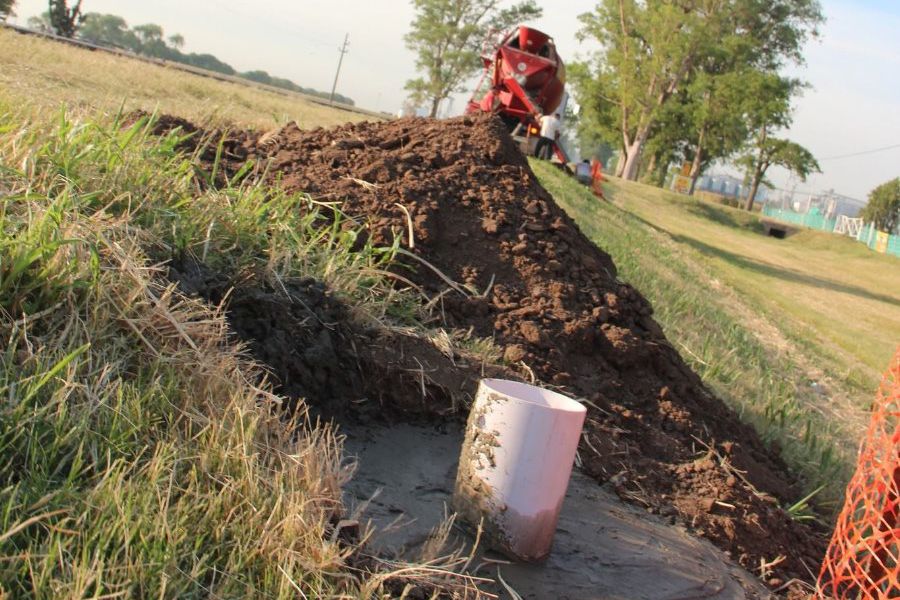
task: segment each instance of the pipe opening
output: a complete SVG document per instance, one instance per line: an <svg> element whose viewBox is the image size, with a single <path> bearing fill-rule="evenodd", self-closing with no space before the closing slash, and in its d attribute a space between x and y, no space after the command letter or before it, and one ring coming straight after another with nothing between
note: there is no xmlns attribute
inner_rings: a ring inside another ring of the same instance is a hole
<svg viewBox="0 0 900 600"><path fill-rule="evenodd" d="M515 398L522 402L553 410L563 411L575 413L586 413L586 408L580 403L562 394L531 385L503 379L483 379L481 383L493 392Z"/></svg>

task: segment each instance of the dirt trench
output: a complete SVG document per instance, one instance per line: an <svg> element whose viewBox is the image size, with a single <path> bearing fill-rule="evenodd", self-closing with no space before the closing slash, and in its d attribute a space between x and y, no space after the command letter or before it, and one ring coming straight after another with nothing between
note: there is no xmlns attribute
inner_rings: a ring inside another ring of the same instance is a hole
<svg viewBox="0 0 900 600"><path fill-rule="evenodd" d="M822 532L794 520L780 507L797 498L799 486L776 451L766 447L753 429L708 390L675 351L652 316L652 307L638 291L619 280L612 259L589 240L539 183L499 121L486 115L445 120L409 119L303 131L292 124L270 133L240 132L230 137L220 164L223 173L235 173L251 158L258 171L283 188L340 204L341 211L366 224L367 236L383 245L401 235L403 245L444 274L443 278L413 259L395 267L432 297L440 296L440 310L446 326L470 329L502 346L507 367L496 366L496 374L532 373L540 382L587 401L588 413L580 453L587 473L600 482L608 482L619 497L713 542L739 563L776 589L792 578L809 581L825 550ZM346 329L343 310L312 282L298 282L288 295L298 294L302 302L288 301L270 288L236 289L229 302L232 325L261 361L268 363L286 395L309 398L313 406L326 400L340 411L442 416L465 409L482 366L458 365L422 340ZM420 353L428 360L429 373L443 381L424 394L411 359ZM214 301L228 291L228 282L205 284L195 290ZM190 277L176 267L173 277L189 283ZM458 284L449 291L445 276ZM317 365L336 365L336 372Z"/></svg>
<svg viewBox="0 0 900 600"><path fill-rule="evenodd" d="M442 348L420 336L378 328L366 328L350 317L350 310L320 282L311 278L282 282L276 287L257 280L233 279L194 260L182 258L169 262L168 279L177 283L183 294L200 297L215 305L225 304L229 325L236 337L247 345L254 358L266 367L279 393L287 397L291 403L286 409L292 411L300 399L305 399L313 418L352 420L357 422L432 419L459 415L482 377L517 377L501 365L482 364L473 358Z"/></svg>

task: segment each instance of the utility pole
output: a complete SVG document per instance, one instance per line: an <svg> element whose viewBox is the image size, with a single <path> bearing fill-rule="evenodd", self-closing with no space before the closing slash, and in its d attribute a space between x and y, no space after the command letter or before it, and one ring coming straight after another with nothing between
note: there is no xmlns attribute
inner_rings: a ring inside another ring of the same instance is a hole
<svg viewBox="0 0 900 600"><path fill-rule="evenodd" d="M349 32L345 36L344 42L341 48L339 48L340 56L334 81L329 100L329 104L333 104L334 97L342 62L344 55L348 52Z"/></svg>

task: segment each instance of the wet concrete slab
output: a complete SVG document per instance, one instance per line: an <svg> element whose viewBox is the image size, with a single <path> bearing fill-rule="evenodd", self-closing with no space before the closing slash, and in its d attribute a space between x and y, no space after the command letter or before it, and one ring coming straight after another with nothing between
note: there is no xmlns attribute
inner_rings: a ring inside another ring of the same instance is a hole
<svg viewBox="0 0 900 600"><path fill-rule="evenodd" d="M760 599L771 596L755 577L729 560L724 553L706 541L691 536L686 530L620 501L615 495L576 470L570 482L550 557L540 564L508 564L508 559L481 549L472 564L477 568L475 575L497 579L498 568L503 580L524 599L595 600L617 600ZM431 532L451 512L450 505L463 432L457 424L439 429L399 423L390 427L344 427L346 453L360 461L357 474L344 490L345 502L351 510L364 506L363 520L369 520L378 530L372 542L380 553L414 559ZM482 587L504 599L514 597L497 582ZM463 528L456 528L454 543L472 543Z"/></svg>

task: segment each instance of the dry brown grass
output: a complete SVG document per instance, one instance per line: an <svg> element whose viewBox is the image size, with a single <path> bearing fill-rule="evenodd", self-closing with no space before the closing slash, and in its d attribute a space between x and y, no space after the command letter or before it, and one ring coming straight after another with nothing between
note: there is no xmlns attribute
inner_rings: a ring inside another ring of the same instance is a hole
<svg viewBox="0 0 900 600"><path fill-rule="evenodd" d="M55 109L61 106L92 111L114 112L124 105L125 110L142 109L151 113L155 110L184 117L197 122L229 122L264 130L295 120L302 129L372 119L363 115L310 102L299 96L290 96L233 83L218 81L124 57L84 49L0 28L0 92L16 104L28 104L36 108Z"/></svg>

